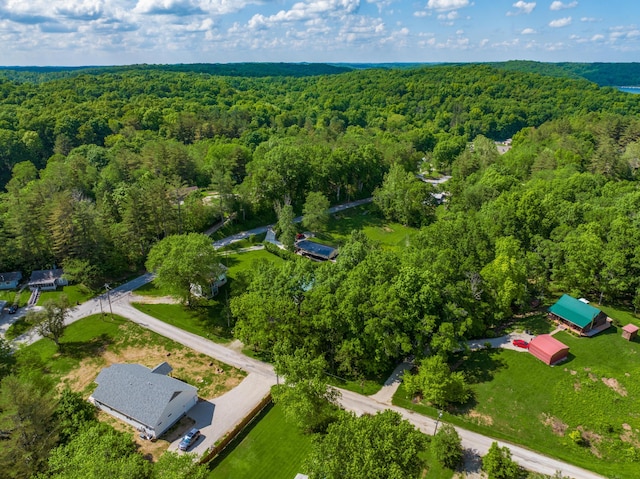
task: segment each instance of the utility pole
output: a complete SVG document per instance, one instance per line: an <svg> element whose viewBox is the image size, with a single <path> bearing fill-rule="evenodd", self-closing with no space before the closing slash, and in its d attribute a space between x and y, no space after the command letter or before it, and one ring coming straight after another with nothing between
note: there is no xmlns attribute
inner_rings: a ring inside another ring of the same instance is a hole
<svg viewBox="0 0 640 479"><path fill-rule="evenodd" d="M438 424L440 420L441 419L443 414L441 410L438 410L438 415L436 421L434 432L434 436L437 432Z"/></svg>
<svg viewBox="0 0 640 479"><path fill-rule="evenodd" d="M107 297L109 304L111 318L113 321L113 315L112 306L110 298L110 289L109 284L105 283L105 288L107 293Z"/></svg>

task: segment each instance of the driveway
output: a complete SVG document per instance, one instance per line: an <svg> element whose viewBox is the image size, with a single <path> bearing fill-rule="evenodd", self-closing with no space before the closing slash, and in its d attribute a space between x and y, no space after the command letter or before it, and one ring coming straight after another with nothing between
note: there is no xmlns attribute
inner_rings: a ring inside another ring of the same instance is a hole
<svg viewBox="0 0 640 479"><path fill-rule="evenodd" d="M200 456L209 450L212 446L246 417L253 409L269 392L271 387L275 382L275 378L268 378L255 373L250 373L238 386L221 396L214 399L199 402L189 411L188 416L195 421L194 427L201 429L202 437L189 452ZM181 437L169 445L169 450L177 450Z"/></svg>
<svg viewBox="0 0 640 479"><path fill-rule="evenodd" d="M520 339L529 342L536 336L534 335L514 332L507 335L496 338L472 340L466 342L467 346L472 350L476 350L485 348L485 344L490 344L492 348L501 348L514 350L520 352L526 352L529 350L513 345L513 340Z"/></svg>

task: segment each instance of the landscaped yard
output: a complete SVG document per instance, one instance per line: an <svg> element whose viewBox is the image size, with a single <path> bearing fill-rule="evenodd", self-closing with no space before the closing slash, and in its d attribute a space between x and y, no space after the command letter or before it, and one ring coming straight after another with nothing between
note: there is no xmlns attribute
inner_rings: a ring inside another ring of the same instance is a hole
<svg viewBox="0 0 640 479"><path fill-rule="evenodd" d="M568 361L554 367L549 367L528 353L505 350L485 350L471 353L460 365L471 381L475 397L468 407L446 411L443 419L493 437L506 439L606 475L633 479L638 476L632 464L640 458L640 372L640 340L630 343L622 339L618 328L611 329L592 338L579 338L566 333L558 333L554 337L571 347ZM393 400L395 404L435 416L436 409L419 404L414 404L401 387ZM607 309L608 314L616 316L616 310Z"/></svg>
<svg viewBox="0 0 640 479"><path fill-rule="evenodd" d="M302 434L295 426L286 421L280 407L276 405L258 417L255 423L243 433L238 441L233 443L221 456L212 462L212 470L209 475L209 479L293 479L297 473L304 473L303 466L304 460L311 448L311 436Z"/></svg>

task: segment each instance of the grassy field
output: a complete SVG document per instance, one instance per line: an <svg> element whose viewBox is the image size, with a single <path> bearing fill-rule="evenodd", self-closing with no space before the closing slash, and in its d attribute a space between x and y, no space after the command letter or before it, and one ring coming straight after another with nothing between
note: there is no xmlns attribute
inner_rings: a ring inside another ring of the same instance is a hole
<svg viewBox="0 0 640 479"><path fill-rule="evenodd" d="M292 479L298 473L304 473L303 462L311 447L311 436L304 435L293 425L286 421L279 406L274 406L258 417L256 422L249 428L218 458L212 462L212 470L209 475L209 479Z"/></svg>
<svg viewBox="0 0 640 479"><path fill-rule="evenodd" d="M228 267L227 277L228 281L226 285L222 287L218 295L213 299L204 301L194 308L188 308L180 304L162 304L134 303L135 307L141 311L169 324L179 327L185 330L220 343L229 342L232 338L227 311L225 305L227 298L231 296L230 292L242 279L242 274L252 269L255 261L265 260L280 263L282 259L263 250L241 253L228 253L223 256L221 262ZM154 283L149 283L136 290L136 294L144 296L157 297L167 296L169 292L157 287Z"/></svg>
<svg viewBox="0 0 640 479"><path fill-rule="evenodd" d="M162 321L192 333L206 338L218 343L228 343L232 338L230 329L227 325L224 312L224 303L219 301L209 300L205 305L189 308L180 304L161 304L132 303L135 308Z"/></svg>
<svg viewBox="0 0 640 479"><path fill-rule="evenodd" d="M554 367L549 367L529 354L507 350L486 350L473 353L464 358L460 366L472 383L474 398L466 407L447 411L443 420L498 438L506 439L612 477L634 478L638 476L631 465L640 458L640 365L640 340L630 343L622 339L618 328L613 327L593 338L579 338L566 333L558 333L554 337L571 347L569 360ZM435 417L435 409L421 404L414 404L401 387L394 398L394 403ZM619 311L607 308L609 314L617 318Z"/></svg>

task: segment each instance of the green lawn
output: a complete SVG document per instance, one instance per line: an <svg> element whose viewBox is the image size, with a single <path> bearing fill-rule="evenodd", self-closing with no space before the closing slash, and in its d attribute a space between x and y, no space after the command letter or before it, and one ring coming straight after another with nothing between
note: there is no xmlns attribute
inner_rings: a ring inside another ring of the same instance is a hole
<svg viewBox="0 0 640 479"><path fill-rule="evenodd" d="M379 243L384 247L397 249L407 247L412 237L418 230L395 223L390 223L376 214L375 209L372 205L364 205L359 207L348 209L331 216L327 232L317 235L320 242L338 246L344 243L353 230L361 230L374 242Z"/></svg>
<svg viewBox="0 0 640 479"><path fill-rule="evenodd" d="M94 315L82 319L73 323L67 327L61 340L60 352L52 340L42 339L26 347L19 349L16 353L16 357L19 363L30 364L31 366L40 365L40 369L45 370L54 374L65 375L80 364L81 359L94 355L96 350L105 347L114 342L116 338L122 336L122 327L133 326L141 328L116 315L113 319L103 320L101 315ZM165 339L158 336L159 341ZM134 341L134 336L131 336L131 341Z"/></svg>
<svg viewBox="0 0 640 479"><path fill-rule="evenodd" d="M195 307L191 309L179 304L158 304L132 303L135 308L162 321L192 333L209 339L215 342L222 343L228 342L232 339L231 334L226 322L224 311L224 301L209 300L205 305Z"/></svg>
<svg viewBox="0 0 640 479"><path fill-rule="evenodd" d="M7 307L13 304L16 297L17 291L15 290L5 290L0 292L0 300L7 301ZM26 305L31 293L31 290L25 289L20 295L19 302L18 304L20 308Z"/></svg>
<svg viewBox="0 0 640 479"><path fill-rule="evenodd" d="M304 435L293 425L286 421L280 408L277 404L258 417L256 422L251 426L217 458L212 463L212 470L209 475L209 479L293 479L297 473L304 473L303 462L311 448L311 436Z"/></svg>
<svg viewBox="0 0 640 479"><path fill-rule="evenodd" d="M24 316L12 323L9 327L5 333L5 338L8 340L12 340L16 338L31 329L32 325L26 321Z"/></svg>
<svg viewBox="0 0 640 479"><path fill-rule="evenodd" d="M465 407L445 412L443 420L498 438L506 439L606 475L632 479L638 476L630 464L640 459L640 453L631 446L640 442L640 341L630 343L622 339L618 328L611 329L593 338L579 338L566 333L558 333L554 337L571 347L568 361L554 367L549 367L529 354L507 350L486 350L473 353L466 357L460 366L472 383L475 398ZM394 398L395 404L435 417L436 409L411 402L402 386ZM585 445L578 445L569 439L568 433L579 429L585 439ZM617 316L617 311L609 309L608 313ZM612 379L620 386L615 391Z"/></svg>
<svg viewBox="0 0 640 479"><path fill-rule="evenodd" d="M54 299L63 294L67 295L68 298L71 305L84 302L96 295L95 294L82 285L69 285L55 291L43 291L38 300L37 304L41 305L49 299Z"/></svg>

